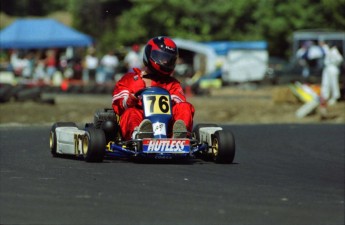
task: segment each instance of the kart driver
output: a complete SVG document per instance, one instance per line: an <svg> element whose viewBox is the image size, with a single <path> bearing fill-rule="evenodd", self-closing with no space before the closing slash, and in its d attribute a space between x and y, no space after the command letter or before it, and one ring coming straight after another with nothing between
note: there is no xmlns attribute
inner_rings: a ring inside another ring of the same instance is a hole
<svg viewBox="0 0 345 225"><path fill-rule="evenodd" d="M165 89L170 93L172 102L172 119L171 124L173 128L169 131L171 136L175 138L186 138L187 132L192 130L193 123L194 109L193 105L187 102L182 88L178 80L172 77L178 55L178 50L176 45L173 40L168 37L159 36L149 40L145 47L143 58L144 67L141 71L139 68L133 68L133 72L126 73L116 84L113 93L113 99L112 106L116 114L120 116L120 130L125 140L129 140L132 138L148 138L153 137L153 130L151 121L147 119L144 120L143 109L140 107L141 103L138 98L134 95L138 91L147 87L160 87Z"/></svg>

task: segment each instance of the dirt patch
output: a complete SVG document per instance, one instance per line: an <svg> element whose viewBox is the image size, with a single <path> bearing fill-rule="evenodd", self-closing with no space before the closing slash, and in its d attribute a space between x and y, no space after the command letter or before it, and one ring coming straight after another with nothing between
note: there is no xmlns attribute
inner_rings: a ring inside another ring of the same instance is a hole
<svg viewBox="0 0 345 225"><path fill-rule="evenodd" d="M287 86L267 86L267 87L244 89L240 87L235 87L225 88L218 90L213 90L208 98L194 97L189 100L195 105L196 110L195 121L203 121L223 123L249 124L284 123L345 123L345 101L340 101L335 105L327 107L328 113L326 117L322 117L318 108L311 114L303 118L296 118L295 113L303 104L293 94Z"/></svg>
<svg viewBox="0 0 345 225"><path fill-rule="evenodd" d="M326 118L321 117L317 110L312 114L304 118L297 118L295 115L296 110L303 105L293 95L286 86L270 86L266 87L252 88L229 87L211 91L210 95L206 96L188 96L188 100L193 104L196 110L195 117L195 123L221 123L244 124L294 123L345 123L345 101L340 101L336 105L328 107L328 114ZM111 95L62 94L49 95L55 98L55 105L39 103L32 101L20 102L12 101L0 105L0 124L4 125L15 124L51 124L57 121L71 121L79 123L92 122L95 110L101 108L107 108L111 107Z"/></svg>

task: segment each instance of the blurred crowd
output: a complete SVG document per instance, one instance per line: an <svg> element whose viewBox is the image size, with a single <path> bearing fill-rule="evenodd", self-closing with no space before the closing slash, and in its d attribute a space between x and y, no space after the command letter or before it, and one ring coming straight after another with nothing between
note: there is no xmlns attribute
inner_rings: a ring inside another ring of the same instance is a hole
<svg viewBox="0 0 345 225"><path fill-rule="evenodd" d="M321 105L334 105L341 96L339 82L340 84L340 68L342 63L344 59L342 55L338 49L335 43L331 41L326 42L324 41L320 41L316 43L312 41L305 41L301 46L296 53L296 57L300 65L303 69L301 74L304 79L307 79L313 72L317 71L321 71L321 86L320 101Z"/></svg>
<svg viewBox="0 0 345 225"><path fill-rule="evenodd" d="M125 51L119 52L112 50L103 55L100 55L95 48L91 47L87 49L72 49L74 48L60 49L30 50L11 50L7 52L2 52L1 63L1 70L4 71L12 72L16 78L43 82L46 84L54 84L54 80L58 80L61 81L66 79L80 81L87 83L100 83L112 82L118 79L121 75L135 67L140 67L142 61L140 55L140 45L134 45Z"/></svg>
<svg viewBox="0 0 345 225"><path fill-rule="evenodd" d="M306 41L302 42L300 47L296 53L296 57L298 64L302 69L301 76L306 79L310 76L317 74L322 74L323 69L330 64L332 64L338 67L342 64L342 57L340 52L335 43L331 41L324 42L326 41L320 41L316 42L312 41Z"/></svg>

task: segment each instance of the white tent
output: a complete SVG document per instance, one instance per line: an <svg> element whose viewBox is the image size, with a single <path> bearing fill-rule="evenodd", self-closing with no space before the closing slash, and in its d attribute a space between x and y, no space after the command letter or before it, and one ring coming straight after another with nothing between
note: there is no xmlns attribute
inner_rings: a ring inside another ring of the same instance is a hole
<svg viewBox="0 0 345 225"><path fill-rule="evenodd" d="M199 54L203 54L206 58L206 74L213 73L216 69L216 65L217 55L213 48L201 43L189 40L188 40L176 38L173 39L179 49L183 49L194 52Z"/></svg>

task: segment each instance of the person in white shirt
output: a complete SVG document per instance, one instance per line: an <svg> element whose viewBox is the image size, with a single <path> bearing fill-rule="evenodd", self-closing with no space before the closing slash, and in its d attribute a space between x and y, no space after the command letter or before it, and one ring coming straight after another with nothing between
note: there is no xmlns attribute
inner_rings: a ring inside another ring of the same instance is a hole
<svg viewBox="0 0 345 225"><path fill-rule="evenodd" d="M141 62L141 58L139 54L140 47L138 47L140 46L136 44L132 46L132 48L127 54L124 59L125 64L127 68L128 72L133 72L133 68L141 68L142 64Z"/></svg>
<svg viewBox="0 0 345 225"><path fill-rule="evenodd" d="M88 77L88 81L91 82L95 82L96 78L96 73L98 66L99 62L98 58L97 58L94 50L90 50L89 54L85 56L85 72L87 73Z"/></svg>
<svg viewBox="0 0 345 225"><path fill-rule="evenodd" d="M113 81L116 70L119 64L119 61L117 57L114 53L114 51L109 51L108 54L104 55L101 61L101 64L103 68L103 70L105 74L105 80L106 82Z"/></svg>
<svg viewBox="0 0 345 225"><path fill-rule="evenodd" d="M321 96L325 102L326 100L330 106L331 105L335 104L340 97L339 78L340 71L339 67L341 64L343 60L343 58L339 51L335 45L331 43L327 44L325 43L321 43L323 49L325 53L324 64L324 68L322 73L321 92Z"/></svg>

